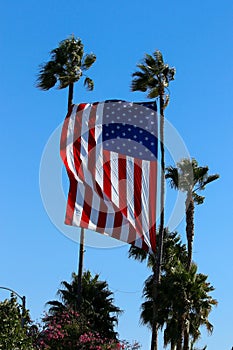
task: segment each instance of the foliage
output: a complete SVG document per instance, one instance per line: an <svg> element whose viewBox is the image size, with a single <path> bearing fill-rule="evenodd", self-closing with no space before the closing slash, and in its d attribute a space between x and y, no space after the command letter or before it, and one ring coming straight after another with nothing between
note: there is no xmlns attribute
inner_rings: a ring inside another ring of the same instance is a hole
<svg viewBox="0 0 233 350"><path fill-rule="evenodd" d="M191 269L187 270L186 266L188 254L177 233L171 233L165 228L164 237L164 252L163 257L161 282L158 289L157 305L158 307L157 321L159 328L164 330L164 345L182 343L183 341L185 325L189 324L189 332L190 340L194 343L200 336L200 326L205 326L209 332L212 332L213 326L208 320L208 316L212 309L218 302L209 295L214 289L207 280L207 276L197 272L197 266L192 264ZM145 300L141 307L141 319L142 323L152 328L153 322L153 306L154 284L154 273L145 282L143 293ZM130 256L140 261L147 259L147 264L153 271L156 261L152 255L146 254L138 248L130 248ZM140 250L142 253L140 257Z"/></svg>
<svg viewBox="0 0 233 350"><path fill-rule="evenodd" d="M81 308L78 313L83 317L88 320L88 329L92 332L98 331L101 336L105 338L116 339L117 333L113 330L118 320L118 316L122 311L114 305L113 293L109 290L107 282L99 280L99 275L92 276L90 271L85 271L82 277L82 301ZM77 312L77 305L78 275L73 274L71 284L65 281L61 282L62 288L57 291L62 301L53 301L47 302L50 307L47 319L51 316L57 315L62 311L72 310Z"/></svg>
<svg viewBox="0 0 233 350"><path fill-rule="evenodd" d="M170 180L170 184L172 188L178 189L184 192L188 193L192 193L193 198L196 204L203 204L205 197L198 195L197 191L198 192L204 190L206 185L211 182L219 178L219 174L209 175L208 173L209 169L208 166L199 166L197 161L193 158L192 160L186 158L181 160L181 161L177 163L177 167L167 167L165 177Z"/></svg>
<svg viewBox="0 0 233 350"><path fill-rule="evenodd" d="M96 56L92 53L90 54L84 55L84 47L81 39L71 36L71 37L60 42L58 47L52 50L50 54L51 56L51 60L41 66L38 76L37 83L37 87L43 90L48 90L53 87L58 83L58 88L63 89L76 82L83 76L84 72L88 70L96 60ZM84 84L89 90L93 90L94 86L94 82L89 77L85 77Z"/></svg>
<svg viewBox="0 0 233 350"><path fill-rule="evenodd" d="M164 63L162 53L157 49L152 55L146 54L142 62L136 66L140 69L132 74L133 78L131 87L132 91L137 91L148 92L148 98L152 99L158 97L164 93L164 89L168 87L170 81L174 80L175 72L175 68L171 68L166 64Z"/></svg>
<svg viewBox="0 0 233 350"><path fill-rule="evenodd" d="M72 310L67 311L61 311L61 312L49 317L45 317L46 321L42 330L34 335L34 346L39 350L91 350L89 349L98 350L108 350L112 349L119 350L123 349L128 350L136 350L140 348L139 344L135 342L131 345L125 341L121 342L115 339L104 338L96 331L90 331L89 328L88 321L78 313Z"/></svg>
<svg viewBox="0 0 233 350"><path fill-rule="evenodd" d="M0 303L0 350L33 350L32 340L28 333L29 331L30 318L29 317L28 311L22 310L22 306L18 304L15 297L11 296L11 298L7 299ZM24 327L21 326L24 325Z"/></svg>

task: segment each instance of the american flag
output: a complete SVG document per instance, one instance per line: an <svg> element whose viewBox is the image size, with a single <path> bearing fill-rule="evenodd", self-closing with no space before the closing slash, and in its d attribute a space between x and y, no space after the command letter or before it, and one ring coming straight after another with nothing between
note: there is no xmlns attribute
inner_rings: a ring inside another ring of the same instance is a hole
<svg viewBox="0 0 233 350"><path fill-rule="evenodd" d="M157 173L157 137L158 133L156 103L134 103L110 100L102 102L81 104L72 106L64 122L61 137L61 156L68 173L70 184L67 204L65 224L90 229L147 250L155 251L155 237Z"/></svg>

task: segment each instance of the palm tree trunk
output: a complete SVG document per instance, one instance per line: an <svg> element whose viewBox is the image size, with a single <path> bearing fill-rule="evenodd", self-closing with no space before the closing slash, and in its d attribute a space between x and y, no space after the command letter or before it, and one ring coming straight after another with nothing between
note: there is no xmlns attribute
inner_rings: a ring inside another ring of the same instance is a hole
<svg viewBox="0 0 233 350"><path fill-rule="evenodd" d="M192 192L188 192L186 200L186 232L188 249L187 270L188 271L190 271L191 266L192 262L193 240L194 236L194 201L192 196ZM189 350L189 322L186 322L186 324L184 324L184 343L183 350Z"/></svg>
<svg viewBox="0 0 233 350"><path fill-rule="evenodd" d="M154 287L153 310L152 334L151 345L151 350L158 350L158 325L157 321L158 315L158 301L157 303L158 289L160 284L161 276L161 269L163 249L164 229L164 207L165 185L165 162L164 139L164 89L160 95L159 101L160 103L160 139L161 161L161 177L160 200L160 225L158 239L158 246L156 263L156 267L154 273Z"/></svg>
<svg viewBox="0 0 233 350"><path fill-rule="evenodd" d="M187 270L189 271L191 267L192 259L193 242L194 232L194 201L192 197L192 193L188 193L187 195L186 204L186 232L188 248L188 253Z"/></svg>
<svg viewBox="0 0 233 350"><path fill-rule="evenodd" d="M77 304L78 310L80 309L82 301L82 279L83 269L84 249L84 230L85 229L81 228L80 239L79 255L78 272L78 279L77 298ZM69 84L68 97L68 111L71 106L73 102L73 98L74 84L72 83Z"/></svg>
<svg viewBox="0 0 233 350"><path fill-rule="evenodd" d="M69 84L68 97L68 111L73 102L73 96L74 84L72 83Z"/></svg>
<svg viewBox="0 0 233 350"><path fill-rule="evenodd" d="M189 323L188 321L186 326L185 324L184 331L184 341L183 350L189 350Z"/></svg>

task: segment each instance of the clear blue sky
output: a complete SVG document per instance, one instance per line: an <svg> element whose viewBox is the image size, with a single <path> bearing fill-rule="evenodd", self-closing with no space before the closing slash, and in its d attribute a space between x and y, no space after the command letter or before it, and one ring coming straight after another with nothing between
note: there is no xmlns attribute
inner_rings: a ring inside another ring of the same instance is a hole
<svg viewBox="0 0 233 350"><path fill-rule="evenodd" d="M131 75L139 61L146 52L151 53L156 49L161 50L167 63L177 68L176 80L170 84L171 101L165 115L182 137L191 155L202 165L208 165L211 173L220 173L221 179L207 187L205 204L196 208L195 224L194 260L198 263L199 271L209 275L209 280L216 289L213 295L219 303L212 313L210 319L214 326L214 334L209 338L204 330L199 346L207 344L210 350L229 350L233 344L232 328L233 318L232 296L233 282L232 251L233 242L231 221L233 212L232 199L232 130L233 90L232 86L233 60L233 5L232 0L219 2L210 0L189 2L183 0L162 2L130 0L113 2L92 0L88 1L14 0L0 4L1 94L1 210L0 285L12 288L26 297L33 319L39 319L47 301L54 299L61 280L70 280L71 273L77 270L78 244L61 234L51 221L44 208L40 194L39 171L43 150L52 133L63 120L66 113L67 91L55 90L43 93L34 87L39 64L49 59L49 51L57 46L59 42L72 34L82 39L86 52L95 52L98 60L89 72L96 84L93 92L86 92L81 83L76 84L74 102L88 102L114 98L136 101L146 99L142 93L130 93ZM126 311L119 321L120 338L140 341L143 350L149 349L150 333L146 327L139 325L139 312L143 282L149 273L145 266L127 258L128 246L101 248L92 247L100 244L98 238L94 238L94 243L87 243L85 257L85 267L108 281L111 290L115 292L115 303ZM8 297L9 293L0 291L0 299ZM183 237L184 225L180 224L179 230ZM169 192L166 200L169 207ZM54 208L59 204L54 200Z"/></svg>

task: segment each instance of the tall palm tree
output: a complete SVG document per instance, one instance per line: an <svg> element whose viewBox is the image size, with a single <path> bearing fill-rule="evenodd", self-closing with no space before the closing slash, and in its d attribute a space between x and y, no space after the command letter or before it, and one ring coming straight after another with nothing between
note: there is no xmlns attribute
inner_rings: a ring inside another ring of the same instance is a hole
<svg viewBox="0 0 233 350"><path fill-rule="evenodd" d="M118 315L122 312L118 307L114 305L113 293L109 290L107 282L99 280L99 275L92 276L89 270L82 274L82 303L78 313L87 320L89 330L98 332L102 337L110 339L116 339L117 333L113 330L118 321ZM71 284L65 281L61 282L62 288L58 290L58 294L61 300L62 301L50 301L46 304L50 305L49 311L49 315L47 319L66 310L71 310L76 311L78 307L77 289L78 283L78 275L73 274Z"/></svg>
<svg viewBox="0 0 233 350"><path fill-rule="evenodd" d="M209 169L207 165L203 167L199 166L197 161L193 158L192 160L186 158L177 163L177 167L170 166L166 168L166 173L165 177L170 180L171 187L182 191L186 193L186 199L185 203L186 207L186 233L188 249L188 256L187 267L188 271L191 267L192 261L192 256L194 233L194 216L195 202L198 206L204 202L205 197L198 194L198 192L204 190L206 185L211 182L219 178L219 174L209 175L208 173Z"/></svg>
<svg viewBox="0 0 233 350"><path fill-rule="evenodd" d="M159 98L160 124L160 138L161 160L161 179L160 202L160 227L158 244L159 248L157 258L156 269L154 273L155 285L154 287L155 291L155 298L156 300L157 287L160 282L161 266L163 246L164 218L164 204L165 182L164 176L165 166L164 137L164 111L169 101L169 95L165 95L165 89L168 88L170 81L174 80L175 72L175 68L171 68L166 64L164 62L163 57L160 51L156 50L152 55L146 54L142 63L138 64L136 67L140 69L132 74L133 78L131 87L132 91L137 91L148 92L147 97L151 99ZM152 333L151 350L157 350L157 326L155 321ZM157 311L154 304L154 309L155 319Z"/></svg>
<svg viewBox="0 0 233 350"><path fill-rule="evenodd" d="M92 65L95 61L96 57L93 53L84 55L84 46L81 40L72 36L60 42L58 47L54 49L50 52L51 60L46 63L41 65L37 80L37 87L42 90L48 90L58 84L58 89L69 88L68 99L68 109L72 103L74 83L76 83ZM87 76L85 76L84 84L89 91L93 90L94 86L94 81Z"/></svg>
<svg viewBox="0 0 233 350"><path fill-rule="evenodd" d="M37 87L42 90L48 90L58 84L58 89L68 88L68 111L73 102L73 98L74 84L83 76L85 76L84 84L90 92L94 87L94 81L84 74L92 65L95 61L96 57L93 53L84 55L84 46L81 40L72 36L60 42L58 47L52 50L50 54L52 59L46 63L41 65L37 81ZM81 227L79 258L78 270L79 280L78 286L79 304L81 304L81 298L82 294L81 292L82 284L81 286L82 279L84 248L84 229Z"/></svg>

